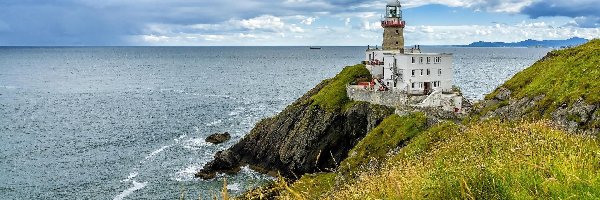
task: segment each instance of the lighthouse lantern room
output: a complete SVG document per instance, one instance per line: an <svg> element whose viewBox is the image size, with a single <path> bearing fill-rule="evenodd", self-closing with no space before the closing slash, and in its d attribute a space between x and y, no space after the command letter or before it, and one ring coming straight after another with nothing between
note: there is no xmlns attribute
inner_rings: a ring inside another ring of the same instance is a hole
<svg viewBox="0 0 600 200"><path fill-rule="evenodd" d="M402 15L401 6L400 2L398 0L387 3L386 8L386 14L384 18L381 23L384 30L383 39L383 50L397 50L402 51L404 47L404 43L403 30L405 26L405 22L402 19Z"/></svg>

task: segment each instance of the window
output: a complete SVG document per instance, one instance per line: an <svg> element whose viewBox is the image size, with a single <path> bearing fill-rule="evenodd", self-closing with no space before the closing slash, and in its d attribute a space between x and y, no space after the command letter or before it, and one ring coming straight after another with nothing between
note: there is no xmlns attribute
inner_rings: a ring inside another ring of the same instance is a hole
<svg viewBox="0 0 600 200"><path fill-rule="evenodd" d="M435 81L434 83L433 81L433 86L434 88L437 87L437 81Z"/></svg>
<svg viewBox="0 0 600 200"><path fill-rule="evenodd" d="M441 61L441 57L437 57L434 59L434 63L440 63Z"/></svg>
<svg viewBox="0 0 600 200"><path fill-rule="evenodd" d="M396 34L399 34L399 30L395 30Z"/></svg>
<svg viewBox="0 0 600 200"><path fill-rule="evenodd" d="M413 64L416 63L416 58L414 57L412 57L412 62Z"/></svg>
<svg viewBox="0 0 600 200"><path fill-rule="evenodd" d="M423 76L423 69L420 70L420 75Z"/></svg>
<svg viewBox="0 0 600 200"><path fill-rule="evenodd" d="M438 74L440 77L442 73L442 69L438 69Z"/></svg>
<svg viewBox="0 0 600 200"><path fill-rule="evenodd" d="M415 71L417 70L412 70L412 75L414 78L415 75Z"/></svg>
<svg viewBox="0 0 600 200"><path fill-rule="evenodd" d="M423 57L420 57L419 62L421 65L423 62Z"/></svg>
<svg viewBox="0 0 600 200"><path fill-rule="evenodd" d="M414 81L411 85L412 88L415 88L415 84Z"/></svg>
<svg viewBox="0 0 600 200"><path fill-rule="evenodd" d="M427 64L430 64L431 60L431 57L427 57Z"/></svg>
<svg viewBox="0 0 600 200"><path fill-rule="evenodd" d="M397 44L400 42L396 41L396 45Z"/></svg>
<svg viewBox="0 0 600 200"><path fill-rule="evenodd" d="M430 69L427 69L427 75L430 75Z"/></svg>

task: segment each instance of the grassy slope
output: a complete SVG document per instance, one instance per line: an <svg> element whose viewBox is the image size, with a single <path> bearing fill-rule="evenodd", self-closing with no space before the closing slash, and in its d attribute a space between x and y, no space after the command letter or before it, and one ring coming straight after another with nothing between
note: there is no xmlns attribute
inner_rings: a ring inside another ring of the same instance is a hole
<svg viewBox="0 0 600 200"><path fill-rule="evenodd" d="M352 101L348 97L346 93L346 84L350 83L354 81L359 78L369 78L371 73L367 70L364 65L360 65L349 66L345 68L341 72L331 79L329 84L322 89L315 95L311 97L313 101L312 105L320 107L330 111L339 111L351 105Z"/></svg>
<svg viewBox="0 0 600 200"><path fill-rule="evenodd" d="M501 86L507 88L512 91L512 96L517 98L528 97L533 97L545 94L545 98L540 101L536 106L537 112L531 112L532 117L546 117L559 106L563 104L572 105L577 99L582 98L589 104L596 104L600 103L600 82L597 77L600 77L600 39L596 39L578 47L550 52L548 56L537 62L532 66L518 73L508 81ZM486 99L492 99L498 92L497 90L487 96Z"/></svg>
<svg viewBox="0 0 600 200"><path fill-rule="evenodd" d="M426 118L424 113L415 113L410 115L401 117L397 115L392 115L383 120L380 124L370 132L349 152L349 156L340 165L340 172L347 173L345 174L358 172L362 169L370 166L362 166L374 161L383 161L389 151L404 144L417 134L424 130L426 125Z"/></svg>
<svg viewBox="0 0 600 200"><path fill-rule="evenodd" d="M294 199L302 198L311 199L321 199L325 197L333 199L513 199L540 199L555 198L596 199L600 198L600 146L594 138L569 134L552 128L547 122L502 122L498 121L476 122L465 127L449 122L441 124L424 131L417 126L422 119L417 115L402 119L394 114L383 122L363 139L351 152L351 156L341 163L349 168L340 167L339 172L307 175L287 188L282 197ZM599 103L600 81L595 79L599 76L600 40L594 40L580 47L552 52L552 55L521 72L503 85L511 90L514 97L533 97L542 94L547 94L537 107L541 109L541 116L545 115L563 103L570 105L580 97L590 104ZM372 159L385 160L386 166L382 169L369 172L358 169ZM401 141L406 145L396 154L390 155L386 153L396 147ZM349 171L362 173L359 179L349 179L345 175ZM495 96L495 92L487 97Z"/></svg>
<svg viewBox="0 0 600 200"><path fill-rule="evenodd" d="M450 122L439 125L417 135L397 154L387 158L387 166L381 170L363 173L359 179L343 181L340 187L335 187L335 174L331 173L306 176L291 186L282 198L299 199L298 195L308 199L320 199L324 193L331 199L540 199L555 198L600 199L600 148L596 140L582 136L571 135L553 129L544 122L508 124L497 121L478 122L463 128Z"/></svg>
<svg viewBox="0 0 600 200"><path fill-rule="evenodd" d="M515 124L509 124L493 121L474 124L463 130L455 125L448 125L444 128L434 129L418 136L415 141L423 140L428 142L419 142L411 143L396 156L390 159L388 168L380 173L364 175L361 181L344 187L341 191L334 194L335 198L413 198L452 199L457 198L494 199L571 198L600 199L600 149L597 142L593 139L570 135L553 129L543 122Z"/></svg>

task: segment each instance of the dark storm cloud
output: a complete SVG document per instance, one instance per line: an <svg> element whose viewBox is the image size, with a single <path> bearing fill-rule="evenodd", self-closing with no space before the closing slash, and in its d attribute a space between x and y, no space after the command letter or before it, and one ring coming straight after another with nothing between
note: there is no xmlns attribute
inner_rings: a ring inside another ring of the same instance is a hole
<svg viewBox="0 0 600 200"><path fill-rule="evenodd" d="M0 45L111 45L126 44L124 38L130 35L143 34L144 29L147 24L174 24L179 25L202 24L216 24L232 19L246 19L268 14L276 16L303 15L318 12L346 12L348 8L361 2L356 0L350 1L335 0L325 1L304 1L256 0L172 0L168 1L158 0L56 0L52 1L42 0L2 0L0 4Z"/></svg>
<svg viewBox="0 0 600 200"><path fill-rule="evenodd" d="M531 17L531 18L546 17L561 16L574 18L577 22L579 26L588 28L593 27L599 27L600 23L600 3L596 0L563 1L553 0L536 1L530 5L523 8L521 12Z"/></svg>

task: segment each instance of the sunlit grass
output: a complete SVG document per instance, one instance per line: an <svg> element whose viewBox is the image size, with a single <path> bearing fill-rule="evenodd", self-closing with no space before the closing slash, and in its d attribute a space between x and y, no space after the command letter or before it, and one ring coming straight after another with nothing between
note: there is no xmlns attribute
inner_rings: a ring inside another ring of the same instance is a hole
<svg viewBox="0 0 600 200"><path fill-rule="evenodd" d="M345 105L351 102L346 93L346 85L360 78L364 78L366 77L370 79L371 75L364 65L358 64L360 65L349 66L345 67L340 73L330 80L330 82L316 94L310 98L313 100L312 106L317 106L330 111L338 111L345 107Z"/></svg>
<svg viewBox="0 0 600 200"><path fill-rule="evenodd" d="M440 125L447 128L435 128L418 136L405 148L388 160L388 165L385 169L375 173L364 173L357 182L342 186L338 192L334 192L329 198L338 199L505 199L564 199L568 198L583 199L600 199L600 149L597 142L592 138L572 135L553 129L545 122L509 124L492 121L474 124L464 128L453 125Z"/></svg>

